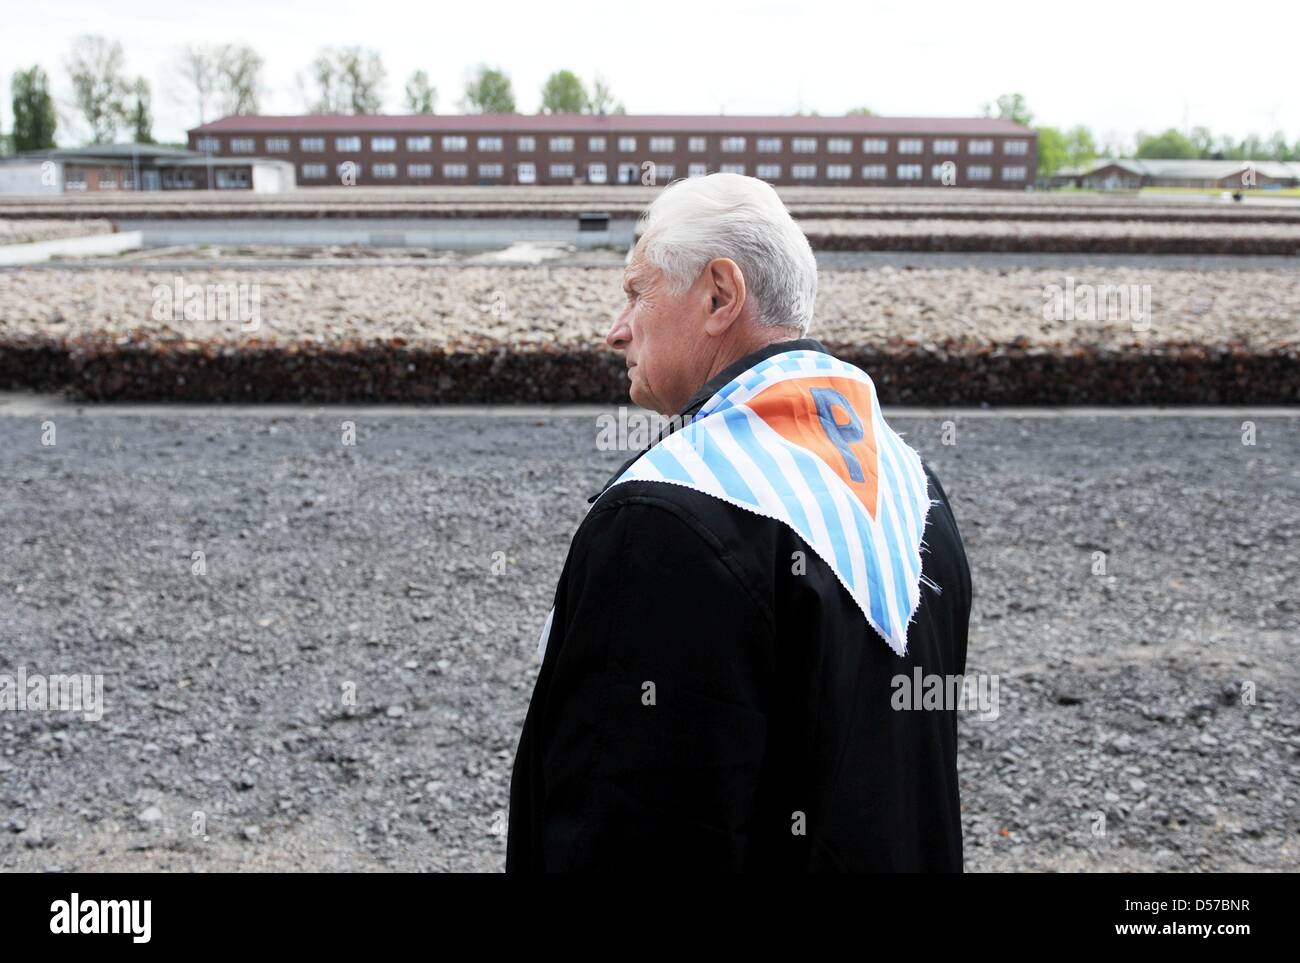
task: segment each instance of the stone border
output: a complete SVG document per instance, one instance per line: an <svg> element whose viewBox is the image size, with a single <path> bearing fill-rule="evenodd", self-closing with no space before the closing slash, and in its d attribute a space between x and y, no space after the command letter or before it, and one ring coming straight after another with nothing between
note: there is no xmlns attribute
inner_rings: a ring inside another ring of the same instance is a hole
<svg viewBox="0 0 1300 963"><path fill-rule="evenodd" d="M63 390L76 400L218 403L387 403L502 404L627 403L626 382L622 360L608 351L569 346L515 350L505 345L472 350L379 343L242 344L186 341L166 342L95 337L66 342L37 340L0 344L0 390ZM927 348L901 343L874 345L827 343L834 354L867 370L877 382L882 403L893 405L1288 405L1300 403L1300 350L1256 352L1239 345L1160 344L1101 349L1091 345L1054 350L1020 341L1000 346L950 342Z"/></svg>

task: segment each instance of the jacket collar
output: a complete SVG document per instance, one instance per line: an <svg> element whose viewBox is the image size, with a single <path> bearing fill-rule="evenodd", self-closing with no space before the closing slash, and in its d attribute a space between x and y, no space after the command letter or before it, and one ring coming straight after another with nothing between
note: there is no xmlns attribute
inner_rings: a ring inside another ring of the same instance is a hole
<svg viewBox="0 0 1300 963"><path fill-rule="evenodd" d="M769 357L786 352L804 350L827 353L825 347L817 339L803 338L771 343L739 359L724 369L706 383L695 393L676 417L669 420L665 431L651 446L689 421L707 401L723 387L748 370ZM594 503L627 469L648 451L647 447L630 458L612 474L599 491L589 497L587 503Z"/></svg>

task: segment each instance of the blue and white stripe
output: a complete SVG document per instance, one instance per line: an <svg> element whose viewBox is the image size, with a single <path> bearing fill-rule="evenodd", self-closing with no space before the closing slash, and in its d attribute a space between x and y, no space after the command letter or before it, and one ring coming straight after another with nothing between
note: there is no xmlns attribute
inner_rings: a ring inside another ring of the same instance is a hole
<svg viewBox="0 0 1300 963"><path fill-rule="evenodd" d="M920 549L930 501L920 458L884 420L871 379L862 370L818 351L793 351L767 358L726 385L707 401L689 424L656 444L613 482L648 481L682 485L788 525L825 561L857 603L872 628L901 656L906 651L907 629L919 603L922 571ZM771 385L790 379L827 376L856 379L870 388L873 432L878 453L877 504L874 519L850 487L815 453L786 439L745 404Z"/></svg>

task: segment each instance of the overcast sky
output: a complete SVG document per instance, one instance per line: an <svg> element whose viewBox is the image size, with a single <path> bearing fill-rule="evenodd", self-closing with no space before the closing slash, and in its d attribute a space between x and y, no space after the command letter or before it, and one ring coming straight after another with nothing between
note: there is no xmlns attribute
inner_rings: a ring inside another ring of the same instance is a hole
<svg viewBox="0 0 1300 963"><path fill-rule="evenodd" d="M1089 125L1099 140L1193 124L1238 137L1282 129L1291 142L1300 137L1300 1L1226 5L1097 0L1091 3L977 3L959 0L803 2L551 2L504 0L449 4L376 0L0 0L0 127L12 128L9 79L14 69L40 63L50 75L61 110L60 144L81 142L63 60L77 35L96 32L122 41L129 73L146 77L154 90L155 138L180 141L198 112L176 72L177 52L185 43L239 41L253 45L265 59L263 113L302 113L304 106L296 80L321 46L356 44L379 51L387 68L386 111L400 112L403 81L414 69L426 69L437 89L439 113L459 112L467 68L479 61L501 66L512 78L520 111L536 111L541 84L550 71L567 67L588 80L600 73L631 113L789 113L800 109L835 115L860 104L886 115L971 116L1003 92L1023 92L1039 125Z"/></svg>

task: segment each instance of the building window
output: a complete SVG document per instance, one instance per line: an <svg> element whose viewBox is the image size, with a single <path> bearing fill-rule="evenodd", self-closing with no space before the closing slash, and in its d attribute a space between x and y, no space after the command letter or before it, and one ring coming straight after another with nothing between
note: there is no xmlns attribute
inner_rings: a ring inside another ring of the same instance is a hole
<svg viewBox="0 0 1300 963"><path fill-rule="evenodd" d="M954 139L937 139L933 142L932 149L933 153L940 154L956 154L958 151L958 142Z"/></svg>
<svg viewBox="0 0 1300 963"><path fill-rule="evenodd" d="M975 155L991 155L993 151L993 142L990 140L972 140L968 142L968 153Z"/></svg>
<svg viewBox="0 0 1300 963"><path fill-rule="evenodd" d="M303 179L324 179L327 175L327 165L322 163L309 163L301 165Z"/></svg>
<svg viewBox="0 0 1300 963"><path fill-rule="evenodd" d="M517 138L517 149L521 152L533 152L537 148L534 136L521 136Z"/></svg>
<svg viewBox="0 0 1300 963"><path fill-rule="evenodd" d="M827 142L827 151L830 153L852 153L852 140L845 138L829 138Z"/></svg>
<svg viewBox="0 0 1300 963"><path fill-rule="evenodd" d="M792 166L792 177L795 179L816 179L817 166L814 164L796 164Z"/></svg>
<svg viewBox="0 0 1300 963"><path fill-rule="evenodd" d="M300 147L303 152L323 152L325 149L325 139L322 137L304 137L300 139Z"/></svg>
<svg viewBox="0 0 1300 963"><path fill-rule="evenodd" d="M1003 166L1001 173L1003 181L1012 180L1024 180L1026 177L1026 168L1023 166Z"/></svg>
<svg viewBox="0 0 1300 963"><path fill-rule="evenodd" d="M477 139L477 149L481 152L499 152L503 150L503 138L498 136L484 136Z"/></svg>
<svg viewBox="0 0 1300 963"><path fill-rule="evenodd" d="M593 136L589 138L588 149L592 152L603 152L607 150L606 142L606 138L602 136Z"/></svg>
<svg viewBox="0 0 1300 963"><path fill-rule="evenodd" d="M866 180L885 179L887 176L887 165L879 164L864 165L861 170L862 178Z"/></svg>
<svg viewBox="0 0 1300 963"><path fill-rule="evenodd" d="M746 137L722 137L720 145L722 152L733 153L743 152L746 148Z"/></svg>
<svg viewBox="0 0 1300 963"><path fill-rule="evenodd" d="M781 164L758 164L756 170L756 176L761 179L771 181L781 178Z"/></svg>
<svg viewBox="0 0 1300 963"><path fill-rule="evenodd" d="M863 152L868 154L877 153L887 153L888 149L888 142L886 139L874 138L868 138L863 140Z"/></svg>
<svg viewBox="0 0 1300 963"><path fill-rule="evenodd" d="M406 138L406 147L409 152L430 152L433 148L431 136L411 136Z"/></svg>
<svg viewBox="0 0 1300 963"><path fill-rule="evenodd" d="M356 176L361 170L360 166L354 161L348 160L338 164L336 168L336 176L345 182L350 177L354 182Z"/></svg>
<svg viewBox="0 0 1300 963"><path fill-rule="evenodd" d="M536 180L536 171L535 164L530 162L522 162L517 165L517 179L519 184L533 184Z"/></svg>
<svg viewBox="0 0 1300 963"><path fill-rule="evenodd" d="M196 150L205 153L219 153L221 148L219 138L209 137L206 137L197 139L196 146Z"/></svg>
<svg viewBox="0 0 1300 963"><path fill-rule="evenodd" d="M919 139L900 139L898 143L898 151L903 154L914 153L921 153L923 150L923 141Z"/></svg>
<svg viewBox="0 0 1300 963"><path fill-rule="evenodd" d="M244 168L220 169L216 171L216 189L245 189L249 187L249 170Z"/></svg>
<svg viewBox="0 0 1300 963"><path fill-rule="evenodd" d="M723 164L721 167L721 172L743 175L747 172L744 164Z"/></svg>
<svg viewBox="0 0 1300 963"><path fill-rule="evenodd" d="M391 152L396 150L396 138L385 136L383 137L372 137L371 144L371 148L372 152Z"/></svg>
<svg viewBox="0 0 1300 963"><path fill-rule="evenodd" d="M549 170L549 176L553 179L572 179L575 175L575 164L551 164Z"/></svg>
<svg viewBox="0 0 1300 963"><path fill-rule="evenodd" d="M162 174L162 189L191 189L195 187L195 183L192 173L188 171L164 170ZM65 180L65 188L72 188L74 182ZM85 186L83 181L78 189L84 190Z"/></svg>
<svg viewBox="0 0 1300 963"><path fill-rule="evenodd" d="M637 148L636 137L620 137L618 140L618 152L629 153L635 152Z"/></svg>
<svg viewBox="0 0 1300 963"><path fill-rule="evenodd" d="M449 152L462 152L467 150L467 137L456 135L446 135L441 138L442 150ZM461 176L467 176L467 174L462 174Z"/></svg>
<svg viewBox="0 0 1300 963"><path fill-rule="evenodd" d="M675 176L675 165L671 163L661 163L654 166L656 180L667 182L671 181Z"/></svg>
<svg viewBox="0 0 1300 963"><path fill-rule="evenodd" d="M779 153L782 148L782 142L780 138L758 138L756 144L757 153Z"/></svg>
<svg viewBox="0 0 1300 963"><path fill-rule="evenodd" d="M706 164L700 163L693 163L688 166L688 177L692 178L706 176L708 172Z"/></svg>
<svg viewBox="0 0 1300 963"><path fill-rule="evenodd" d="M569 137L561 136L559 137L551 137L549 140L549 150L553 153L573 152L574 147L574 137Z"/></svg>
<svg viewBox="0 0 1300 963"><path fill-rule="evenodd" d="M847 180L851 178L851 165L845 164L828 164L826 170L826 175L828 179L835 180Z"/></svg>
<svg viewBox="0 0 1300 963"><path fill-rule="evenodd" d="M792 138L792 150L796 153L816 153L818 149L817 138Z"/></svg>
<svg viewBox="0 0 1300 963"><path fill-rule="evenodd" d="M605 184L607 179L606 164L597 162L588 164L587 171L587 179L589 183L596 184Z"/></svg>
<svg viewBox="0 0 1300 963"><path fill-rule="evenodd" d="M966 178L970 181L987 181L992 179L992 167L985 165L978 166L968 166Z"/></svg>
<svg viewBox="0 0 1300 963"><path fill-rule="evenodd" d="M269 153L287 153L291 150L289 137L268 137L266 140L266 151Z"/></svg>
<svg viewBox="0 0 1300 963"><path fill-rule="evenodd" d="M922 166L919 164L901 164L897 166L897 178L900 180L920 180L922 177Z"/></svg>
<svg viewBox="0 0 1300 963"><path fill-rule="evenodd" d="M372 175L376 178L390 179L397 177L397 165L393 163L386 163L384 164L376 164L372 165Z"/></svg>
<svg viewBox="0 0 1300 963"><path fill-rule="evenodd" d="M675 138L666 136L650 137L650 152L655 153L670 153L675 151Z"/></svg>
<svg viewBox="0 0 1300 963"><path fill-rule="evenodd" d="M486 163L478 165L478 177L481 179L489 179L502 178L504 175L504 165L499 163Z"/></svg>
<svg viewBox="0 0 1300 963"><path fill-rule="evenodd" d="M429 163L412 163L408 165L408 177L415 179L431 178L433 175L433 165Z"/></svg>
<svg viewBox="0 0 1300 963"><path fill-rule="evenodd" d="M1024 140L1008 140L1003 142L1004 154L1011 155L1018 155L1022 156L1027 155L1028 149L1028 143Z"/></svg>
<svg viewBox="0 0 1300 963"><path fill-rule="evenodd" d="M941 163L932 164L931 178L932 180L941 181L943 180L945 164ZM956 174L955 164L953 170L954 178Z"/></svg>
<svg viewBox="0 0 1300 963"><path fill-rule="evenodd" d="M690 137L688 141L688 150L693 153L705 152L707 149L707 137Z"/></svg>
<svg viewBox="0 0 1300 963"><path fill-rule="evenodd" d="M336 137L335 142L335 150L339 152L356 152L361 150L361 138L358 136L348 136L346 137Z"/></svg>
<svg viewBox="0 0 1300 963"><path fill-rule="evenodd" d="M443 177L446 179L459 179L468 177L468 165L464 163L445 163L443 166Z"/></svg>

